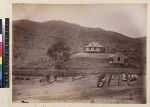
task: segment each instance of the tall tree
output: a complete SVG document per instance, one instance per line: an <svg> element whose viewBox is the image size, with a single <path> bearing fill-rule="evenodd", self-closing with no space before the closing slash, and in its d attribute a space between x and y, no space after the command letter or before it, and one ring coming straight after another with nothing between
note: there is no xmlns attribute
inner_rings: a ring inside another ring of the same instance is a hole
<svg viewBox="0 0 150 107"><path fill-rule="evenodd" d="M58 41L53 45L49 48L47 52L48 56L54 60L54 68L58 70L60 70L66 68L66 63L68 62L70 54L70 49L64 41L63 40L59 41L61 40Z"/></svg>

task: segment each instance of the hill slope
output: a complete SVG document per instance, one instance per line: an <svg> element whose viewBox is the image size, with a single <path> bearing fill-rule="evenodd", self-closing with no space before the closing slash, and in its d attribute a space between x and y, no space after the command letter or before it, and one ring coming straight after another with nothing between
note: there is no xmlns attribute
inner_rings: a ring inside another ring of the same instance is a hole
<svg viewBox="0 0 150 107"><path fill-rule="evenodd" d="M137 61L141 60L146 57L145 52L145 50L143 52L143 48L145 49L146 43L146 39L145 37L136 39L127 37L119 33L114 32L110 31L106 31L100 28L92 28L84 27L74 24L61 21L57 21L55 20L41 23L27 20L21 20L17 21L13 21L13 61L14 65L18 65L19 63L19 66L23 65L27 65L32 62L35 62L40 63L41 60L44 60L48 58L47 54L46 56L47 49L55 43L56 38L59 39L63 39L67 43L71 50L71 53L75 53L81 51L82 51L82 47L88 44L93 41L99 42L101 45L105 47L106 51L110 53L114 53L119 51L126 55L130 57L134 57Z"/></svg>

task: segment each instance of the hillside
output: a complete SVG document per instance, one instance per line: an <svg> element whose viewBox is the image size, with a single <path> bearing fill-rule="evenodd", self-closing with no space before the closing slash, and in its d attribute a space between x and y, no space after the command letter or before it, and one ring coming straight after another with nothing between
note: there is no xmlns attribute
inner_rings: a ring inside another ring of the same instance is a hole
<svg viewBox="0 0 150 107"><path fill-rule="evenodd" d="M107 53L114 53L119 51L128 56L131 57L138 62L147 56L145 54L145 49L143 52L143 48L144 50L146 46L146 37L138 38L134 39L123 35L119 33L110 31L106 31L100 28L95 28L83 27L79 25L74 24L62 21L57 21L55 20L41 23L27 20L19 20L13 22L13 63L16 67L19 63L19 66L25 66L30 64L33 63L41 64L41 61L45 61L48 62L48 57L46 54L48 48L54 44L56 39L60 39L65 40L69 47L70 47L71 51L72 54L77 52L82 51L82 47L88 44L93 41L99 42L101 45L105 47Z"/></svg>

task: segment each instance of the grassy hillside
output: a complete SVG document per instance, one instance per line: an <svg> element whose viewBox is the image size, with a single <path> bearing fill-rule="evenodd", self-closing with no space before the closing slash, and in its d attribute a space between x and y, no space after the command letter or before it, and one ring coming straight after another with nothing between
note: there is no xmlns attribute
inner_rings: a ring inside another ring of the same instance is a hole
<svg viewBox="0 0 150 107"><path fill-rule="evenodd" d="M48 65L48 56L46 55L47 49L55 43L56 39L63 39L67 43L71 50L71 54L76 53L83 50L83 48L82 47L88 44L93 41L99 42L100 44L106 48L106 52L113 53L120 51L121 52L126 55L130 57L137 62L139 62L145 58L146 57L145 52L146 41L146 37L140 38L136 38L136 39L125 36L119 33L110 31L106 31L100 28L94 28L82 27L82 26L62 21L57 21L55 20L41 23L27 20L21 20L17 21L13 21L13 62L14 66L26 66L31 64L36 65L32 63L41 64L42 62L45 66Z"/></svg>

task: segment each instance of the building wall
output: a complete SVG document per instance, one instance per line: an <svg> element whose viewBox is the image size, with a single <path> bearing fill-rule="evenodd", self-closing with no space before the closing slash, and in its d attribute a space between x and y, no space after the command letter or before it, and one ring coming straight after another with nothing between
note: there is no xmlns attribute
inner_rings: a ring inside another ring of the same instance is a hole
<svg viewBox="0 0 150 107"><path fill-rule="evenodd" d="M114 63L121 63L119 64L123 63L127 63L127 57L126 57L123 55L116 55L112 57L113 64Z"/></svg>
<svg viewBox="0 0 150 107"><path fill-rule="evenodd" d="M105 51L106 50L102 47L86 47L85 50L87 52L91 52L104 53Z"/></svg>

